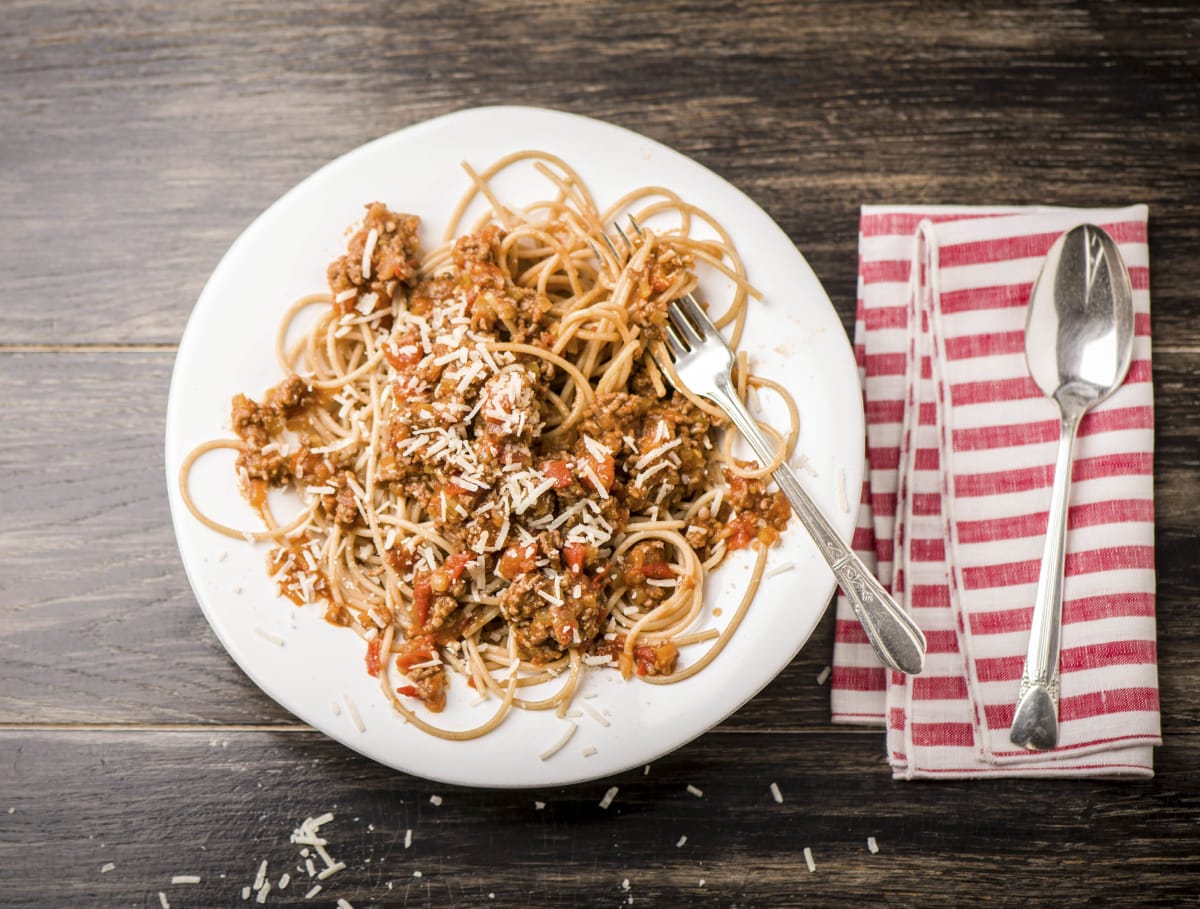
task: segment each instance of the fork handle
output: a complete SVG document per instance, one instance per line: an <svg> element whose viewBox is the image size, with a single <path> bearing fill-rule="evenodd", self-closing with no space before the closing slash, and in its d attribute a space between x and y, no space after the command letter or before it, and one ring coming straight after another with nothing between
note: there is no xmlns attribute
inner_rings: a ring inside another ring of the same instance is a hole
<svg viewBox="0 0 1200 909"><path fill-rule="evenodd" d="M789 501L798 518L816 544L848 599L877 656L889 668L909 674L918 674L923 668L927 642L920 629L902 609L852 549L842 541L837 532L805 491L789 465L784 461L773 473L773 477ZM758 457L766 464L774 459L775 449L736 394L729 379L724 379L708 397L726 412Z"/></svg>

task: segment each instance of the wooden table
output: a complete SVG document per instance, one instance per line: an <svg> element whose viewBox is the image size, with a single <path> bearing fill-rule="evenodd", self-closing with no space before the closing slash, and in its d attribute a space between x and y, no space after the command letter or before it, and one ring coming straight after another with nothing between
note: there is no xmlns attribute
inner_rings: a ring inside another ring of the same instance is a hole
<svg viewBox="0 0 1200 909"><path fill-rule="evenodd" d="M954 4L941 2L682 4L356 2L314 4L11 0L0 36L0 395L6 427L0 458L0 904L7 906L158 906L161 890L173 907L238 906L262 859L299 879L267 905L441 906L703 906L1053 904L1172 906L1197 902L1200 885L1200 636L1196 632L1200 334L1200 17L1187 0L1157 3ZM197 294L224 250L259 211L319 165L373 137L457 108L511 101L590 114L650 135L705 163L758 200L787 231L823 281L848 328L854 311L857 207L877 202L1150 204L1154 349L1162 745L1152 781L892 782L880 732L830 727L827 689L816 681L832 654L832 613L790 668L733 718L650 769L576 787L515 792L460 789L408 777L369 762L296 721L255 688L227 656L206 624L183 574L169 519L162 456L165 401L176 344ZM347 865L312 902L289 833L302 819L328 811L330 851ZM597 805L610 784L621 792L608 811ZM176 873L202 876L198 885L170 883Z"/></svg>

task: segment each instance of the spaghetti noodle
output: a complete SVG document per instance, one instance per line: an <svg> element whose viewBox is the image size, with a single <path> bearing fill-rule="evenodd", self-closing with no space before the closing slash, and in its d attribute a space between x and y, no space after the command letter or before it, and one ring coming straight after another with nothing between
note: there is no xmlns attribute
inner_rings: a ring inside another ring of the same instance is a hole
<svg viewBox="0 0 1200 909"><path fill-rule="evenodd" d="M343 254L328 267L329 291L300 299L288 311L275 339L276 356L286 378L257 401L237 394L231 407L235 438L207 441L187 455L179 473L184 502L196 517L218 533L272 543L267 566L281 593L299 605L323 601L328 621L354 629L366 642L366 665L396 710L415 726L441 737L466 740L493 730L512 709L565 711L587 666L607 666L660 685L686 678L710 663L738 627L762 575L766 549L786 526L791 510L781 493L767 491L768 475L796 444L796 407L781 386L749 374L744 353L736 365L739 392L764 388L783 398L793 419L772 465L737 461L719 411L674 386L662 371L661 337L669 302L697 288L697 266L728 277L735 291L715 322L739 341L752 291L728 234L705 212L660 186L635 190L601 211L580 177L558 157L521 151L475 173L440 246L422 256L417 239L418 219L373 203ZM204 515L188 491L188 473L198 457L219 448L236 450L240 488L265 525L249 534ZM758 552L751 582L723 631L699 631L704 577L732 551L747 546ZM479 697L497 704L486 723L465 730L444 729L431 720L445 705L449 672L464 676ZM546 199L519 208L506 205L493 189L496 176L511 167L533 168L549 182ZM271 488L287 489L302 503L297 517L280 524L267 498ZM293 320L311 307L321 307L315 325L293 346L287 341ZM685 668L678 667L679 648L714 642ZM524 690L549 683L550 695L523 698ZM487 212L470 224L466 216L482 200ZM608 234L609 226L627 217L631 230Z"/></svg>

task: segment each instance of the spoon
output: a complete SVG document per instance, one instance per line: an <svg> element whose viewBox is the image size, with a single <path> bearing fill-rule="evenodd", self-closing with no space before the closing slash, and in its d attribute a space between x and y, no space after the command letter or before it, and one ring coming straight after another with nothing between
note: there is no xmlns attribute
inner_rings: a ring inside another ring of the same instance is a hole
<svg viewBox="0 0 1200 909"><path fill-rule="evenodd" d="M1038 751L1053 749L1058 742L1059 660L1067 518L1070 490L1073 448L1080 421L1089 409L1109 396L1121 385L1130 365L1133 333L1132 291L1128 270L1113 239L1099 227L1086 224L1075 227L1059 237L1048 252L1031 294L1026 324L1025 351L1030 373L1041 390L1060 406L1061 427L1047 525L1047 539L1036 590L1030 639L1009 739L1016 745Z"/></svg>

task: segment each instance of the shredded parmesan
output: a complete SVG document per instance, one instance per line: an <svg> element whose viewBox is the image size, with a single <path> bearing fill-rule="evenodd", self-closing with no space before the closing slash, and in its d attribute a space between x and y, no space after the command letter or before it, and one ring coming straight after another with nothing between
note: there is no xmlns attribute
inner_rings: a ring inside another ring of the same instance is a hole
<svg viewBox="0 0 1200 909"><path fill-rule="evenodd" d="M258 636L279 647L285 647L285 641L278 636L256 626L254 630Z"/></svg>
<svg viewBox="0 0 1200 909"><path fill-rule="evenodd" d="M619 791L619 787L613 786L607 790L605 794L599 803L599 807L606 810L609 808Z"/></svg>
<svg viewBox="0 0 1200 909"><path fill-rule="evenodd" d="M769 578L794 570L795 566L794 562L789 561L778 565L763 574L765 578Z"/></svg>
<svg viewBox="0 0 1200 909"><path fill-rule="evenodd" d="M171 879L171 885L193 885L201 883L201 877L197 875L174 875Z"/></svg>
<svg viewBox="0 0 1200 909"><path fill-rule="evenodd" d="M804 857L809 873L814 872L816 868L811 848L806 846L803 851Z"/></svg>
<svg viewBox="0 0 1200 909"><path fill-rule="evenodd" d="M687 835L682 835L676 844L676 847L679 848L683 847L686 843L688 839Z"/></svg>
<svg viewBox="0 0 1200 909"><path fill-rule="evenodd" d="M369 280L371 273L371 258L378 240L378 230L375 228L371 228L366 238L364 245L361 266L363 280Z"/></svg>
<svg viewBox="0 0 1200 909"><path fill-rule="evenodd" d="M879 849L876 838L873 836L867 837L867 846L870 853L874 854L878 853Z"/></svg>
<svg viewBox="0 0 1200 909"><path fill-rule="evenodd" d="M773 798L776 803L783 804L783 797L780 788L776 782L772 782L769 787Z"/></svg>
<svg viewBox="0 0 1200 909"><path fill-rule="evenodd" d="M112 871L117 867L113 862L108 862L101 866L100 873L106 873Z"/></svg>
<svg viewBox="0 0 1200 909"><path fill-rule="evenodd" d="M560 751L568 742L577 729L577 724L567 720L566 728L558 740L548 748L539 754L539 760L546 761Z"/></svg>
<svg viewBox="0 0 1200 909"><path fill-rule="evenodd" d="M166 896L164 892L159 891L157 895L162 909L170 909L170 905Z"/></svg>
<svg viewBox="0 0 1200 909"><path fill-rule="evenodd" d="M349 694L344 694L343 699L352 722L359 733L365 732L365 726L355 704L351 699ZM319 822L316 826L320 826Z"/></svg>
<svg viewBox="0 0 1200 909"><path fill-rule="evenodd" d="M443 802L442 796L436 794L432 794L429 799L430 803L436 806L441 806Z"/></svg>
<svg viewBox="0 0 1200 909"><path fill-rule="evenodd" d="M818 685L824 685L831 675L832 667L827 664L818 675L816 679Z"/></svg>
<svg viewBox="0 0 1200 909"><path fill-rule="evenodd" d="M580 706L583 712L587 714L602 726L607 727L610 725L608 720L597 710L585 701L580 701Z"/></svg>
<svg viewBox="0 0 1200 909"><path fill-rule="evenodd" d="M703 796L703 791L697 787L691 784L686 787L686 791L692 795L699 798Z"/></svg>

